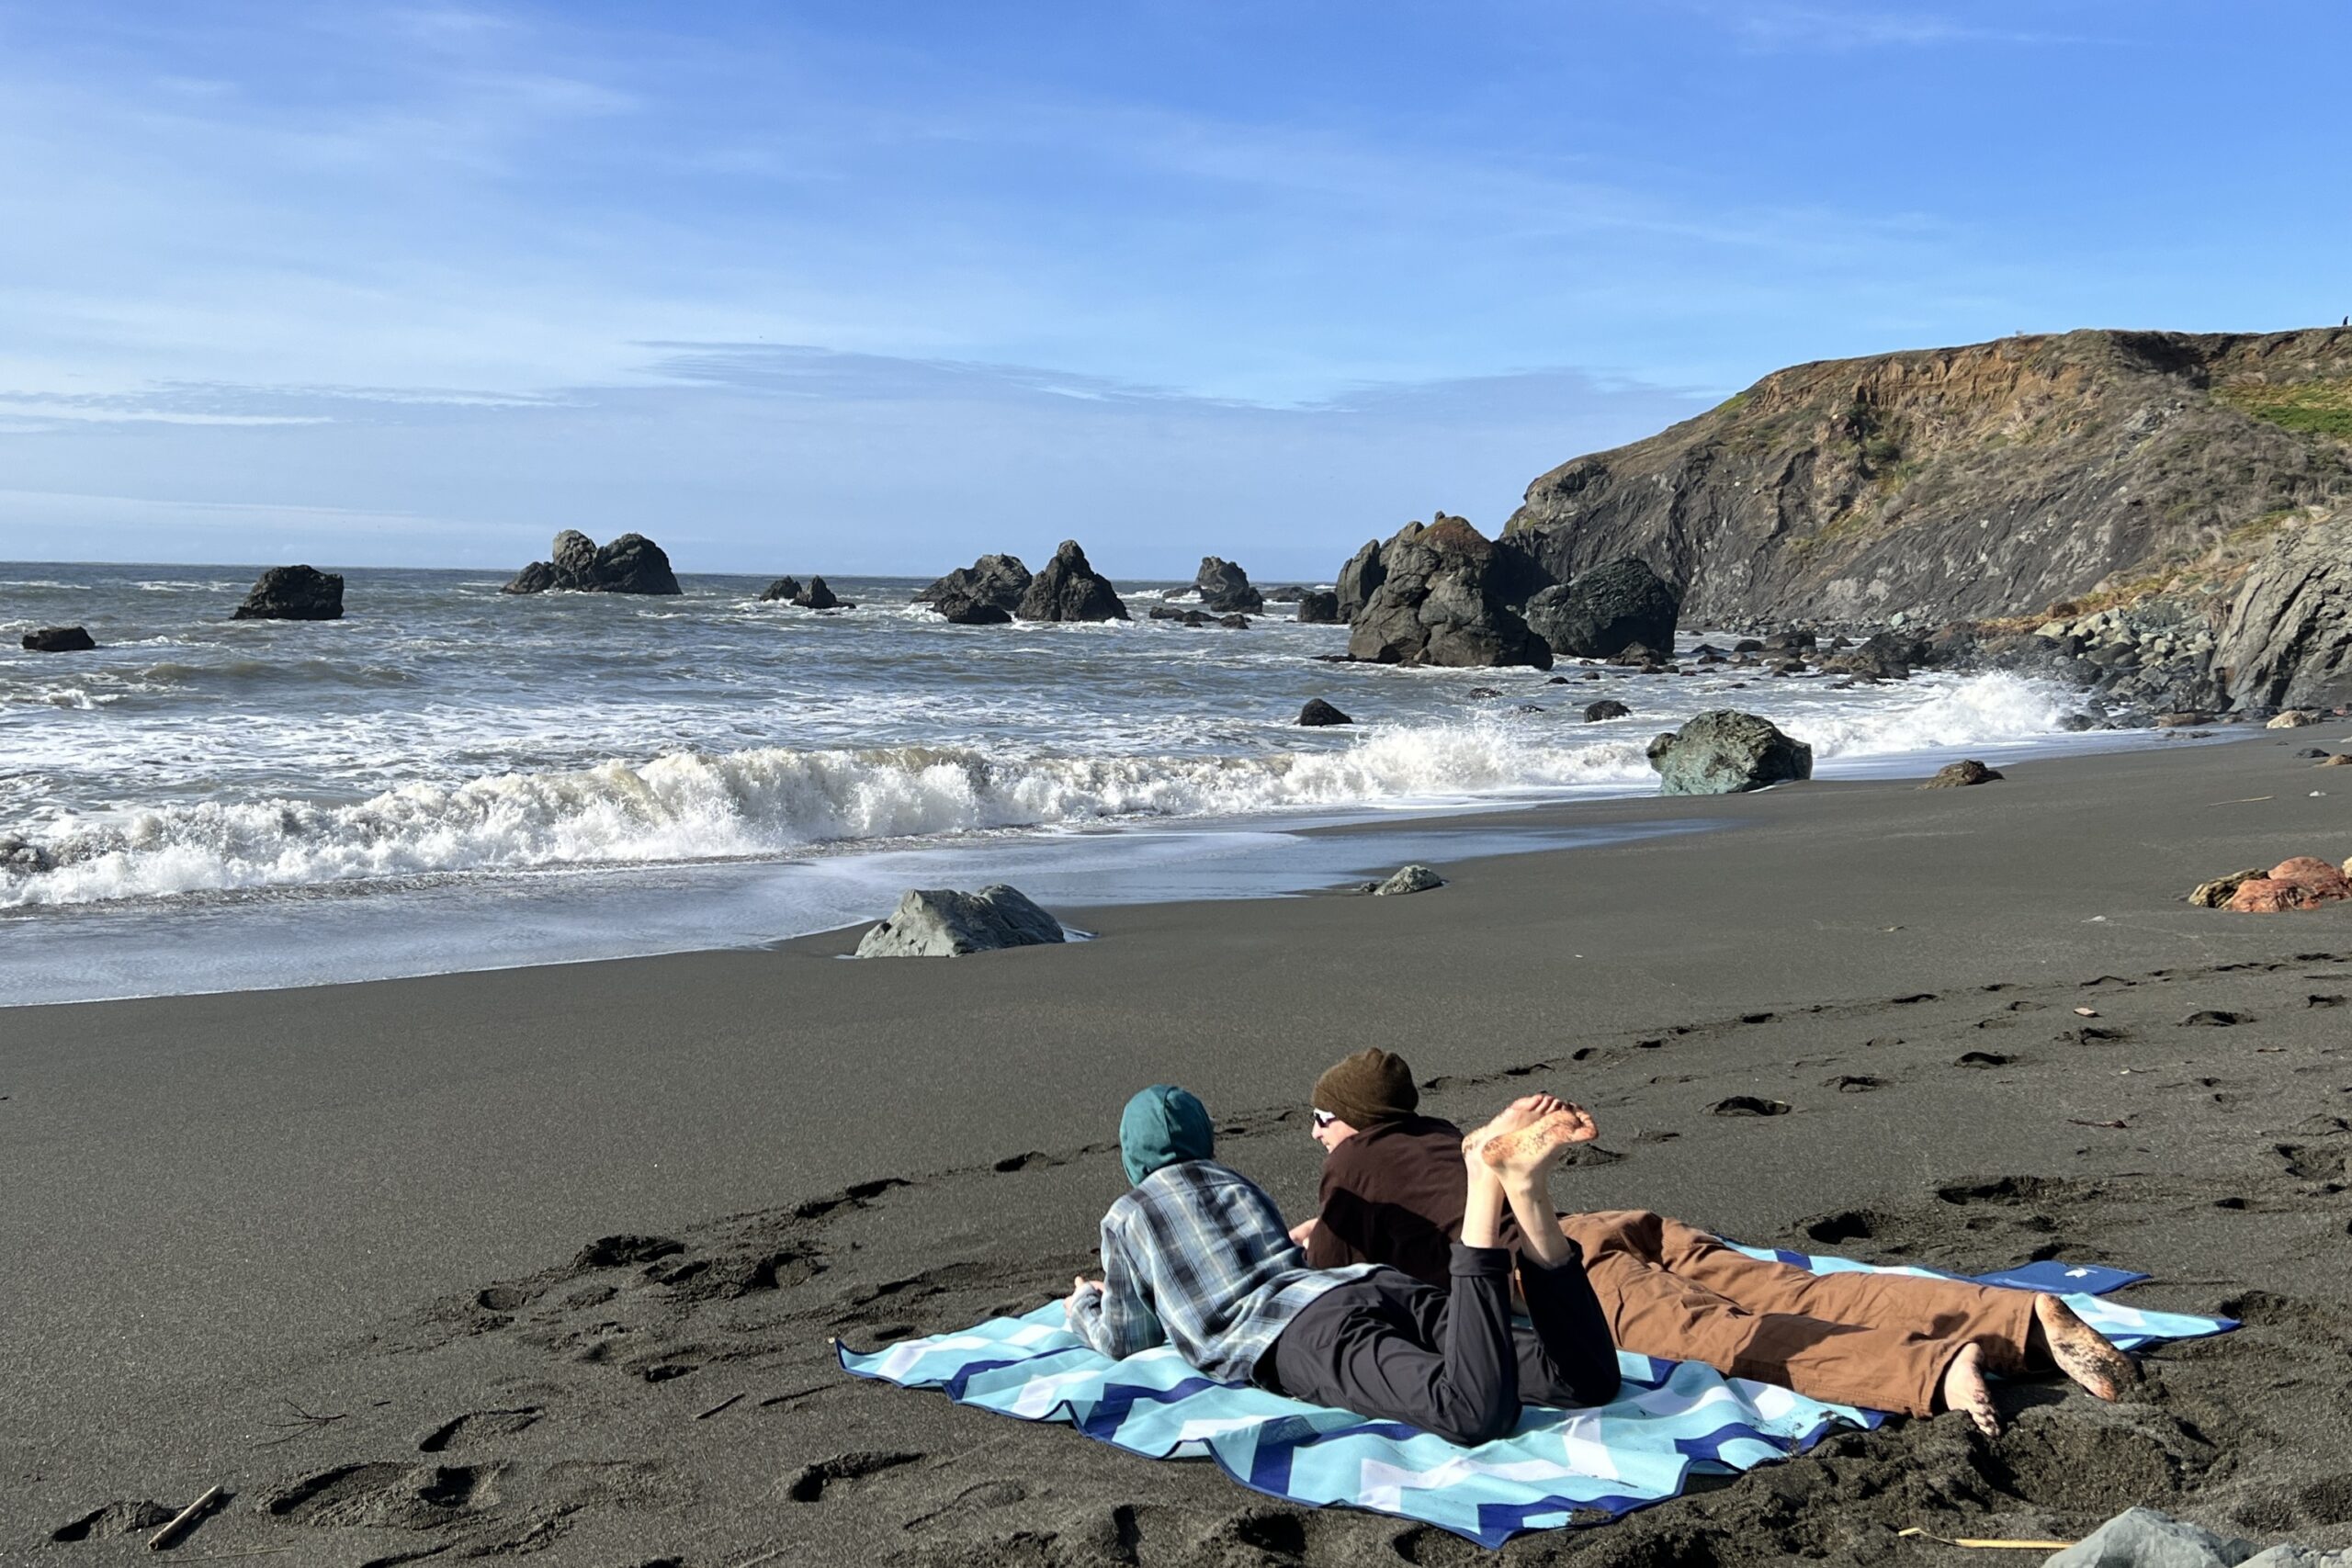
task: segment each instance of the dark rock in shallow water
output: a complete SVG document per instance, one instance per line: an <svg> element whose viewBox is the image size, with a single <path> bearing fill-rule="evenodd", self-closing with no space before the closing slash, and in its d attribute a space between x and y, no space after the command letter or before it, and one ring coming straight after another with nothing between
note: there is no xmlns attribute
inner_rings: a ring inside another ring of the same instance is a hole
<svg viewBox="0 0 2352 1568"><path fill-rule="evenodd" d="M1227 629L1248 629L1252 624L1249 616L1237 613L1219 615L1216 625Z"/></svg>
<svg viewBox="0 0 2352 1568"><path fill-rule="evenodd" d="M1922 641L1890 632L1883 632L1872 636L1861 644L1830 655L1820 662L1823 671L1893 680L1907 679L1913 667L1928 661L1928 648Z"/></svg>
<svg viewBox="0 0 2352 1568"><path fill-rule="evenodd" d="M523 594L557 591L665 596L682 592L665 552L656 543L635 532L625 534L601 547L578 530L564 530L555 537L549 562L533 563L503 589L505 593Z"/></svg>
<svg viewBox="0 0 2352 1568"><path fill-rule="evenodd" d="M950 624L974 626L1008 624L1013 617L1010 612L997 604L984 599L956 595L949 595L932 601L933 609Z"/></svg>
<svg viewBox="0 0 2352 1568"><path fill-rule="evenodd" d="M805 592L804 586L797 578L786 576L773 581L759 596L760 603L791 603L797 601Z"/></svg>
<svg viewBox="0 0 2352 1568"><path fill-rule="evenodd" d="M1361 661L1464 667L1525 665L1547 670L1554 660L1551 649L1504 601L1505 567L1495 546L1464 520L1441 515L1431 525L1409 525L1382 548L1384 580L1351 624L1349 654Z"/></svg>
<svg viewBox="0 0 2352 1568"><path fill-rule="evenodd" d="M1601 699L1587 705L1583 711L1583 717L1586 722L1597 722L1630 716L1633 711L1625 703L1612 699Z"/></svg>
<svg viewBox="0 0 2352 1568"><path fill-rule="evenodd" d="M844 604L831 591L822 576L812 576L805 591L793 598L792 603L800 607L815 610L855 607Z"/></svg>
<svg viewBox="0 0 2352 1568"><path fill-rule="evenodd" d="M1336 583L1339 621L1353 622L1385 579L1385 570L1382 562L1382 543L1375 539L1362 547L1341 569Z"/></svg>
<svg viewBox="0 0 2352 1568"><path fill-rule="evenodd" d="M1034 576L1014 614L1023 620L1054 622L1094 622L1130 619L1127 610L1110 582L1093 570L1081 547L1074 541L1063 541L1047 565Z"/></svg>
<svg viewBox="0 0 2352 1568"><path fill-rule="evenodd" d="M1245 570L1237 564L1214 556L1202 558L1193 585L1199 594L1202 607L1210 614L1225 615L1260 612L1264 606L1264 596L1250 583Z"/></svg>
<svg viewBox="0 0 2352 1568"><path fill-rule="evenodd" d="M1298 597L1295 621L1304 624L1336 624L1340 620L1339 597L1335 592L1323 591L1306 591Z"/></svg>
<svg viewBox="0 0 2352 1568"><path fill-rule="evenodd" d="M1561 656L1607 659L1635 644L1671 649L1679 613L1679 593L1638 558L1625 558L1600 567L1568 582L1541 590L1526 602L1526 622Z"/></svg>
<svg viewBox="0 0 2352 1568"><path fill-rule="evenodd" d="M1760 716L1731 710L1712 710L1695 716L1680 731L1658 736L1648 748L1649 761L1660 773L1664 793L1671 795L1713 795L1751 791L1784 782L1809 779L1812 772L1812 750Z"/></svg>
<svg viewBox="0 0 2352 1568"><path fill-rule="evenodd" d="M1323 699L1310 699L1303 707L1296 722L1301 727L1321 727L1352 725L1354 721L1351 716Z"/></svg>
<svg viewBox="0 0 2352 1568"><path fill-rule="evenodd" d="M44 627L22 634L21 644L24 650L49 653L60 653L95 650L96 644L85 626L75 626L69 627Z"/></svg>
<svg viewBox="0 0 2352 1568"><path fill-rule="evenodd" d="M1954 762L1944 767L1918 787L1928 789L1971 786L2002 780L2005 775L1979 761L1971 759Z"/></svg>
<svg viewBox="0 0 2352 1568"><path fill-rule="evenodd" d="M865 933L855 953L860 958L888 956L956 956L1017 946L1064 942L1063 927L1047 912L1012 886L995 885L975 893L946 889L911 890L903 895L892 915Z"/></svg>
<svg viewBox="0 0 2352 1568"><path fill-rule="evenodd" d="M53 856L42 846L19 838L0 838L0 873L12 873L19 874L38 874L54 870L56 863Z"/></svg>
<svg viewBox="0 0 2352 1568"><path fill-rule="evenodd" d="M1032 574L1018 558L996 553L981 556L972 566L955 570L912 595L913 601L938 604L946 599L962 599L994 605L1011 615L1015 614L1032 581Z"/></svg>
<svg viewBox="0 0 2352 1568"><path fill-rule="evenodd" d="M1464 694L1466 698L1473 700L1489 700L1498 698L1504 694L1499 689L1487 686L1473 686Z"/></svg>
<svg viewBox="0 0 2352 1568"><path fill-rule="evenodd" d="M343 615L344 578L339 574L322 573L306 565L274 567L264 572L243 603L233 612L233 620L267 619L314 621L339 619Z"/></svg>
<svg viewBox="0 0 2352 1568"><path fill-rule="evenodd" d="M1300 585L1284 585L1265 592L1265 599L1267 604L1299 603L1311 590Z"/></svg>

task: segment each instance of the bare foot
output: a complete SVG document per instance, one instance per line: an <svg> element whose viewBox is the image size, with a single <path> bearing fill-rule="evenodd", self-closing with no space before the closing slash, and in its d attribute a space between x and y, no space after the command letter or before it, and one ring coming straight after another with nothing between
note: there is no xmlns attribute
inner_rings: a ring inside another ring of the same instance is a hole
<svg viewBox="0 0 2352 1568"><path fill-rule="evenodd" d="M1533 1176L1544 1171L1570 1143L1588 1141L1596 1134L1590 1118L1575 1107L1563 1107L1515 1130L1498 1133L1485 1138L1477 1152L1487 1165L1503 1176Z"/></svg>
<svg viewBox="0 0 2352 1568"><path fill-rule="evenodd" d="M2002 1429L1984 1371L1981 1347L1973 1343L1964 1347L1950 1364L1942 1382L1941 1393L1945 1409L1963 1411L1986 1438L1996 1438Z"/></svg>
<svg viewBox="0 0 2352 1568"><path fill-rule="evenodd" d="M2035 1298L2035 1317L2052 1360L2066 1376L2098 1399L2112 1402L2139 1382L2139 1370L2131 1358L2086 1324L2060 1299L2045 1293Z"/></svg>
<svg viewBox="0 0 2352 1568"><path fill-rule="evenodd" d="M1534 1094L1514 1100L1487 1122L1464 1136L1462 1145L1466 1156L1476 1156L1487 1142L1499 1135L1525 1128L1544 1116L1564 1108L1564 1102L1547 1094Z"/></svg>

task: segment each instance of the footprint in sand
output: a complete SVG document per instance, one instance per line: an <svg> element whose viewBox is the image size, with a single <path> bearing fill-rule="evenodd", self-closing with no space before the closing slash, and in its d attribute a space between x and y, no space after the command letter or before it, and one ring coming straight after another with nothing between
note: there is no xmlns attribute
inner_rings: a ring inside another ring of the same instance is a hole
<svg viewBox="0 0 2352 1568"><path fill-rule="evenodd" d="M1865 1093L1885 1087L1886 1080L1868 1075L1840 1075L1826 1080L1824 1086L1843 1093Z"/></svg>
<svg viewBox="0 0 2352 1568"><path fill-rule="evenodd" d="M2255 1021L2249 1015L2221 1010L2200 1010L2180 1020L2180 1027L2232 1027Z"/></svg>
<svg viewBox="0 0 2352 1568"><path fill-rule="evenodd" d="M1734 1095L1709 1107L1711 1114L1726 1117L1750 1116L1755 1117L1777 1116L1788 1113L1792 1108L1786 1101L1748 1095Z"/></svg>
<svg viewBox="0 0 2352 1568"><path fill-rule="evenodd" d="M514 1435L538 1422L544 1411L536 1405L468 1412L447 1421L425 1435L418 1443L420 1452L438 1453L490 1438Z"/></svg>
<svg viewBox="0 0 2352 1568"><path fill-rule="evenodd" d="M259 1508L266 1514L311 1526L346 1528L433 1529L446 1524L459 1514L490 1506L497 1501L492 1486L496 1467L430 1465L415 1466L393 1461L343 1465L294 1481L262 1498Z"/></svg>
<svg viewBox="0 0 2352 1568"><path fill-rule="evenodd" d="M803 1466L785 1482L781 1491L788 1500L803 1503L818 1503L836 1484L862 1480L888 1470L921 1461L925 1456L921 1453L893 1450L852 1451Z"/></svg>
<svg viewBox="0 0 2352 1568"><path fill-rule="evenodd" d="M2003 1054L1985 1051L1970 1051L1962 1055L1953 1064L1957 1066L1970 1068L1994 1068L2011 1065L2018 1059Z"/></svg>

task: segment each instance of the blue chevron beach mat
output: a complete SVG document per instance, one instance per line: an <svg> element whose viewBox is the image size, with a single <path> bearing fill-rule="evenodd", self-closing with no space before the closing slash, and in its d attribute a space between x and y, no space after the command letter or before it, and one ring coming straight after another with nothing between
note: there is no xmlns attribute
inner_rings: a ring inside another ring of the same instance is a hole
<svg viewBox="0 0 2352 1568"><path fill-rule="evenodd" d="M867 1354L837 1347L842 1367L855 1375L916 1388L942 1388L956 1401L1026 1420L1066 1422L1088 1436L1149 1459L1207 1457L1244 1486L1308 1506L1347 1506L1427 1523L1494 1549L1522 1531L1604 1521L1678 1495L1691 1475L1733 1473L1803 1452L1838 1429L1876 1427L1882 1413L1815 1402L1782 1387L1724 1377L1706 1366L1619 1352L1624 1385L1610 1405L1570 1411L1529 1407L1510 1437L1466 1449L1413 1427L1304 1404L1252 1387L1210 1382L1166 1347L1112 1361L1066 1331L1059 1301L1018 1318L994 1318L964 1331L904 1341ZM2065 1298L2086 1321L2126 1348L2220 1334L2236 1325L2228 1320L2132 1310L2083 1292ZM1836 1258L1742 1247L1821 1273L1871 1267ZM2099 1287L2117 1270L2084 1277Z"/></svg>

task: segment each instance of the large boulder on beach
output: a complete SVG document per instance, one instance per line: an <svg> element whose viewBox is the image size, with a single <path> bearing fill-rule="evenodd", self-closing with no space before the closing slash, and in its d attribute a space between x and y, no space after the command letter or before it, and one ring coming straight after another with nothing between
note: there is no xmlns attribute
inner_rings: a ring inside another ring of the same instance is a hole
<svg viewBox="0 0 2352 1568"><path fill-rule="evenodd" d="M2003 780L2005 775L1978 760L1967 759L1946 765L1919 786L1922 790L1973 786Z"/></svg>
<svg viewBox="0 0 2352 1568"><path fill-rule="evenodd" d="M1760 716L1724 709L1699 713L1679 731L1659 735L1648 748L1648 760L1661 776L1663 792L1669 795L1714 795L1747 792L1812 776L1812 747L1792 739Z"/></svg>
<svg viewBox="0 0 2352 1568"><path fill-rule="evenodd" d="M1639 558L1628 557L1606 564L1567 582L1542 589L1526 601L1525 619L1559 656L1610 659L1635 644L1671 649L1679 615L1680 593Z"/></svg>
<svg viewBox="0 0 2352 1568"><path fill-rule="evenodd" d="M1301 624L1337 624L1342 620L1340 599L1336 592L1317 590L1306 590L1298 596L1295 620Z"/></svg>
<svg viewBox="0 0 2352 1568"><path fill-rule="evenodd" d="M1432 525L1411 524L1382 548L1383 581L1352 622L1348 654L1359 661L1455 667L1529 666L1547 670L1553 662L1552 649L1504 600L1509 570L1493 545L1465 520L1440 513Z"/></svg>
<svg viewBox="0 0 2352 1568"><path fill-rule="evenodd" d="M96 644L85 626L75 626L68 627L52 626L39 628L21 635L21 646L24 650L47 653L60 653L95 650Z"/></svg>
<svg viewBox="0 0 2352 1568"><path fill-rule="evenodd" d="M1344 564L1337 578L1338 619L1351 622L1358 615L1385 580L1385 571L1382 562L1383 542L1376 539L1367 542Z"/></svg>
<svg viewBox="0 0 2352 1568"><path fill-rule="evenodd" d="M1065 942L1065 931L1055 918L1015 888L996 884L975 893L948 889L916 889L906 892L890 916L866 932L855 952L858 958L902 956L958 956L1012 947Z"/></svg>
<svg viewBox="0 0 2352 1568"><path fill-rule="evenodd" d="M2325 904L2352 898L2352 882L2344 870L2318 857L2298 856L2280 863L2261 875L2241 879L2222 907L2234 912L2269 913L2314 908Z"/></svg>
<svg viewBox="0 0 2352 1568"><path fill-rule="evenodd" d="M1403 896L1440 888L1446 885L1444 880L1427 865L1409 863L1371 888L1373 895L1379 897Z"/></svg>
<svg viewBox="0 0 2352 1568"><path fill-rule="evenodd" d="M635 532L624 534L601 547L578 530L565 530L555 536L549 561L531 563L501 591L514 595L555 591L675 596L682 592L665 552L653 541Z"/></svg>
<svg viewBox="0 0 2352 1568"><path fill-rule="evenodd" d="M306 565L272 567L263 573L247 597L233 613L233 620L261 619L314 621L339 619L343 615L344 577L340 574L322 573Z"/></svg>
<svg viewBox="0 0 2352 1568"><path fill-rule="evenodd" d="M1053 558L1032 578L1014 612L1023 620L1051 622L1096 622L1130 619L1126 607L1108 580L1093 570L1082 548L1072 539L1059 545Z"/></svg>
<svg viewBox="0 0 2352 1568"><path fill-rule="evenodd" d="M1202 559L1193 584L1204 611L1218 615L1258 613L1263 609L1265 601L1261 592L1250 584L1246 572L1239 565L1211 555Z"/></svg>
<svg viewBox="0 0 2352 1568"><path fill-rule="evenodd" d="M2240 584L2214 646L2211 661L2239 706L2264 708L2330 708L2352 703L2352 510L2340 510L2333 517L2278 533Z"/></svg>
<svg viewBox="0 0 2352 1568"><path fill-rule="evenodd" d="M993 553L983 555L970 567L959 568L936 580L912 595L913 602L927 602L938 606L951 600L992 606L1003 611L1008 618L1017 612L1034 575L1017 557Z"/></svg>

